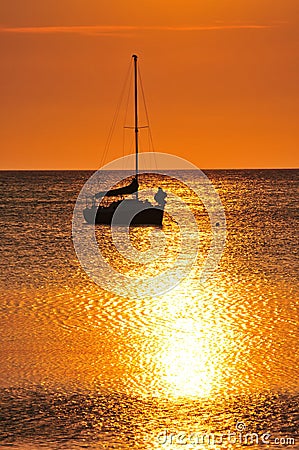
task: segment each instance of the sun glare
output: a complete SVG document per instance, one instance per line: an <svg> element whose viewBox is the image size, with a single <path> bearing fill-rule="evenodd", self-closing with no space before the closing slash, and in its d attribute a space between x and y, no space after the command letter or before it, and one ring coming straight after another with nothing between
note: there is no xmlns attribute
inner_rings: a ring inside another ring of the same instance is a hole
<svg viewBox="0 0 299 450"><path fill-rule="evenodd" d="M225 363L224 359L229 345L229 340L222 323L217 318L217 312L212 298L204 299L199 296L195 300L194 295L175 296L167 294L163 296L164 303L163 308L165 316L172 318L158 335L159 342L155 343L155 347L159 349L155 354L150 356L151 362L155 369L155 392L159 395L176 398L182 397L189 398L193 397L202 398L210 396L213 391L219 389Z"/></svg>
<svg viewBox="0 0 299 450"><path fill-rule="evenodd" d="M200 330L200 323L193 319L178 318L173 324L173 329L170 333L165 348L161 355L161 381L163 382L165 390L173 397L189 397L193 396L200 397L204 397L210 394L212 387L215 373L215 369L210 357L211 353L211 343L207 337L206 331Z"/></svg>

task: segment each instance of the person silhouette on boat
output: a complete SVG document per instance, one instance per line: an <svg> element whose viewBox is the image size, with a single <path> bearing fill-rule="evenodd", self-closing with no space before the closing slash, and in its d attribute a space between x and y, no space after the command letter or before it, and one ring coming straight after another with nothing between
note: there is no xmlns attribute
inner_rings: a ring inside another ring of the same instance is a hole
<svg viewBox="0 0 299 450"><path fill-rule="evenodd" d="M166 199L167 193L160 187L159 187L157 192L154 197L155 201L157 202L159 206L164 207L166 203L165 197Z"/></svg>

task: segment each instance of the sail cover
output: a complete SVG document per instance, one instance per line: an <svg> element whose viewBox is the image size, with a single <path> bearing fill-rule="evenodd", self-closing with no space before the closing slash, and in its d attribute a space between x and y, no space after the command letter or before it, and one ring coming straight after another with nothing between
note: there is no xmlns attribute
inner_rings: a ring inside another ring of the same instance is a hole
<svg viewBox="0 0 299 450"><path fill-rule="evenodd" d="M95 198L100 198L105 196L107 197L111 197L122 196L132 194L138 191L138 186L139 188L138 182L136 178L133 178L132 182L128 185L120 188L110 190L106 192L107 191L102 191L95 194Z"/></svg>

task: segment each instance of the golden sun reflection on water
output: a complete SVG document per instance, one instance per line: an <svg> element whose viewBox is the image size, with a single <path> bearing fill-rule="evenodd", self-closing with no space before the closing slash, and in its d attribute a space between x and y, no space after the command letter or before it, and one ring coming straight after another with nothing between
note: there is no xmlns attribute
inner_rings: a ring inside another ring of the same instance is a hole
<svg viewBox="0 0 299 450"><path fill-rule="evenodd" d="M272 285L261 279L258 292L256 276L241 283L218 274L208 284L200 288L194 281L194 275L172 291L158 298L130 299L121 299L102 293L90 282L83 295L80 286L54 292L44 291L34 297L24 292L19 300L25 307L16 314L14 303L18 300L11 293L5 304L7 313L0 326L3 337L2 347L3 363L0 369L0 379L3 386L22 383L75 386L107 392L119 392L130 396L181 399L195 398L200 399L215 398L220 395L225 397L275 390L287 386L290 392L297 389L296 367L298 363L297 338L296 304L284 301L292 293L289 287L272 289ZM14 340L10 338L13 332Z"/></svg>
<svg viewBox="0 0 299 450"><path fill-rule="evenodd" d="M135 353L138 357L135 361L139 366L141 372L136 375L140 382L134 385L133 395L148 394L164 398L206 398L222 389L223 376L229 372L229 368L226 363L228 355L232 348L232 337L229 325L229 320L224 319L225 315L221 303L217 299L217 295L211 292L208 296L206 290L194 292L194 284L187 280L183 284L159 298L148 300L143 302L136 300L133 308L128 311L127 321L134 323L134 316L144 317L146 321L137 332L134 342ZM144 333L145 329L152 330L148 333Z"/></svg>
<svg viewBox="0 0 299 450"><path fill-rule="evenodd" d="M2 260L0 377L1 399L6 409L0 431L10 445L30 449L51 448L75 448L87 446L91 448L158 449L157 434L165 429L200 432L234 430L238 420L244 420L249 431L258 429L294 436L298 429L298 322L298 286L297 243L294 232L298 217L297 210L298 183L292 174L243 173L214 175L226 207L228 238L224 254L219 267L205 284L200 284L200 267L207 254L210 241L209 221L201 208L195 209L200 225L200 249L197 261L185 281L171 291L159 297L122 297L107 291L94 284L80 266L73 249L69 227L73 206L70 201L68 214L63 200L68 189L72 200L77 184L77 175L72 175L73 185L62 182L61 187L61 201L54 211L25 201L28 194L28 183L5 183L5 188L13 200L22 195L20 203L13 202L14 208L5 208L5 214L10 214L9 222L3 221L4 239L0 241L5 256ZM166 221L164 230L169 238L164 260L148 264L145 272L136 264L126 264L108 245L107 254L114 266L133 276L157 274L176 258L180 244L179 237L173 238L177 226ZM149 234L133 230L130 237L138 251L149 248ZM167 443L162 448L174 449L183 447ZM48 192L33 195L48 199ZM99 228L102 240L108 241ZM43 186L43 174L38 185ZM203 449L214 447L198 446Z"/></svg>
<svg viewBox="0 0 299 450"><path fill-rule="evenodd" d="M215 374L215 367L216 361L211 361L211 342L207 333L199 329L200 324L192 319L185 319L181 318L176 320L173 324L173 330L169 335L164 346L162 342L161 362L161 370L159 374L161 382L165 385L165 391L173 397L181 396L186 397L204 397L209 395L211 391Z"/></svg>

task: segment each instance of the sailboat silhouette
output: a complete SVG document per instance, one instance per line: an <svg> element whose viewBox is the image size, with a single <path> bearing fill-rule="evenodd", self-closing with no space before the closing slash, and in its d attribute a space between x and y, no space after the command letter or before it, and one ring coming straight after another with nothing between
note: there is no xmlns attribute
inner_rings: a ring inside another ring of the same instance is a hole
<svg viewBox="0 0 299 450"><path fill-rule="evenodd" d="M135 124L134 128L135 134L135 175L129 184L123 187L112 189L108 191L102 191L95 194L91 205L87 206L82 212L87 223L93 224L139 226L162 226L166 194L160 187L155 197L158 205L154 205L147 200L140 200L138 196L139 185L138 181L139 173L139 143L138 136L139 132L138 117L138 85L137 56L133 54L134 66L133 64L134 76L134 112ZM125 199L124 196L134 194L134 198ZM107 206L106 202L107 198L114 199ZM100 205L95 203L100 198Z"/></svg>

